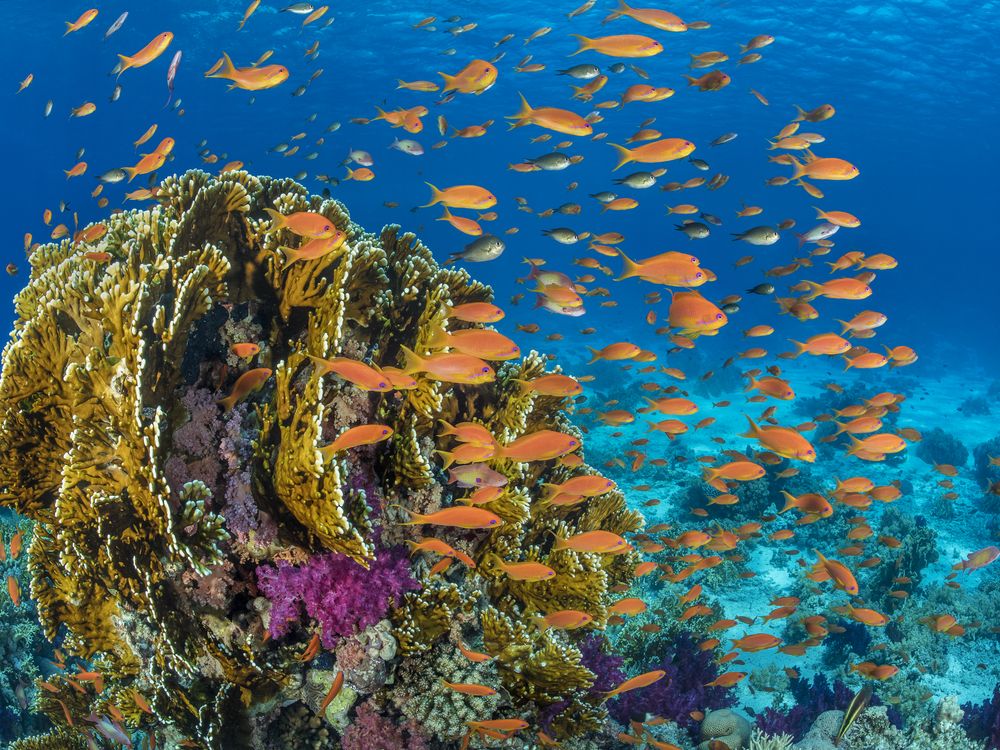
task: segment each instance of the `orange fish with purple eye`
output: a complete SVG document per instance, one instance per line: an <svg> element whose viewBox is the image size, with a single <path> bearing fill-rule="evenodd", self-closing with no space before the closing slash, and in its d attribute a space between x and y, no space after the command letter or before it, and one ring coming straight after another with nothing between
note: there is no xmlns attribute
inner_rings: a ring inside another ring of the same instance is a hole
<svg viewBox="0 0 1000 750"><path fill-rule="evenodd" d="M251 342L239 342L231 345L230 350L232 354L241 359L249 359L251 358L260 352L260 347L258 344Z"/></svg>
<svg viewBox="0 0 1000 750"><path fill-rule="evenodd" d="M507 576L513 580L532 582L547 580L556 576L556 571L549 567L541 563L528 561L512 563L502 562L499 566Z"/></svg>
<svg viewBox="0 0 1000 750"><path fill-rule="evenodd" d="M412 519L401 525L419 525L424 524L446 526L467 529L483 529L496 528L502 525L503 521L495 514L482 508L462 506L445 508L429 514L421 514L399 505Z"/></svg>
<svg viewBox="0 0 1000 750"><path fill-rule="evenodd" d="M720 675L712 681L704 685L706 686L710 686L727 688L735 686L747 676L747 673L739 672L727 672Z"/></svg>
<svg viewBox="0 0 1000 750"><path fill-rule="evenodd" d="M485 685L470 683L452 683L442 678L441 682L446 687L456 692L472 696L486 696L495 695L498 691Z"/></svg>
<svg viewBox="0 0 1000 750"><path fill-rule="evenodd" d="M840 589L851 595L857 595L859 591L857 580L852 572L843 564L835 560L828 559L817 550L813 550L818 557L818 561L814 566L812 572L806 576L812 580L819 582L832 580L836 588Z"/></svg>
<svg viewBox="0 0 1000 750"><path fill-rule="evenodd" d="M533 621L538 628L543 631L548 629L569 630L577 629L585 626L589 624L593 621L593 617L587 613L576 610L560 610L547 615L533 618Z"/></svg>

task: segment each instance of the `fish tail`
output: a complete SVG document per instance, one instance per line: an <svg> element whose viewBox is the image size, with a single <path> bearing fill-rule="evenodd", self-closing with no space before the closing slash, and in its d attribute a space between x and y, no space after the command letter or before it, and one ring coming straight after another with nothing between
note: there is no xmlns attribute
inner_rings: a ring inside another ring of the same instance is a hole
<svg viewBox="0 0 1000 750"><path fill-rule="evenodd" d="M827 219L827 214L821 208L813 206L814 210L816 210L817 214L817 219Z"/></svg>
<svg viewBox="0 0 1000 750"><path fill-rule="evenodd" d="M436 204L441 201L443 194L439 189L429 182L425 182L431 189L432 193L431 200L428 204L421 205L419 208L430 207Z"/></svg>
<svg viewBox="0 0 1000 750"><path fill-rule="evenodd" d="M224 78L232 77L236 71L235 67L227 53L223 52L220 61L213 68L210 72L205 74L205 77Z"/></svg>
<svg viewBox="0 0 1000 750"><path fill-rule="evenodd" d="M807 241L807 239L803 233L793 233L798 240L798 247L801 248Z"/></svg>
<svg viewBox="0 0 1000 750"><path fill-rule="evenodd" d="M851 324L845 321L837 319L836 322L840 324L843 327L840 333L841 337L851 329Z"/></svg>
<svg viewBox="0 0 1000 750"><path fill-rule="evenodd" d="M591 364L601 359L600 351L592 347L586 347L591 353L591 358L588 364Z"/></svg>
<svg viewBox="0 0 1000 750"><path fill-rule="evenodd" d="M376 106L375 108L379 114L375 117L371 120L382 120L386 119L386 112L380 107Z"/></svg>
<svg viewBox="0 0 1000 750"><path fill-rule="evenodd" d="M509 126L513 129L528 124L527 120L534 111L523 94L519 92L520 102L520 108L516 114L506 117L515 121Z"/></svg>
<svg viewBox="0 0 1000 750"><path fill-rule="evenodd" d="M279 250L284 253L286 262L286 267L292 264L301 258L300 252L298 249L285 246L279 246Z"/></svg>
<svg viewBox="0 0 1000 750"><path fill-rule="evenodd" d="M132 59L127 56L122 54L118 54L119 62L118 67L117 78L126 70L132 66Z"/></svg>
<svg viewBox="0 0 1000 750"><path fill-rule="evenodd" d="M853 435L848 434L851 441L851 446L847 450L847 454L854 454L859 448L863 443Z"/></svg>
<svg viewBox="0 0 1000 750"><path fill-rule="evenodd" d="M441 456L444 460L442 467L444 469L448 469L455 461L454 455L450 452L439 450L435 450L434 452Z"/></svg>
<svg viewBox="0 0 1000 750"><path fill-rule="evenodd" d="M690 86L700 85L699 84L697 79L691 76L685 74L683 77L687 79L689 87Z"/></svg>
<svg viewBox="0 0 1000 750"><path fill-rule="evenodd" d="M615 149L619 160L613 171L614 171L631 162L634 161L633 152L629 149L619 144L613 143L609 143Z"/></svg>
<svg viewBox="0 0 1000 750"><path fill-rule="evenodd" d="M795 170L791 180L795 180L803 177L806 173L806 167L794 156L790 156L793 165Z"/></svg>
<svg viewBox="0 0 1000 750"><path fill-rule="evenodd" d="M270 208L264 208L265 211L272 220L272 225L270 231L277 231L285 226L285 217L277 210Z"/></svg>
<svg viewBox="0 0 1000 750"><path fill-rule="evenodd" d="M796 351L794 354L794 358L796 358L802 354L808 349L807 345L801 342L795 340L789 339L790 342L796 347Z"/></svg>
<svg viewBox="0 0 1000 750"><path fill-rule="evenodd" d="M235 404L235 398L232 394L230 396L217 400L217 404L223 407L226 412L231 411Z"/></svg>
<svg viewBox="0 0 1000 750"><path fill-rule="evenodd" d="M74 24L71 22L66 21L68 22L65 22L66 28L67 26L65 33L64 31L64 36L68 35L70 33L74 30Z"/></svg>
<svg viewBox="0 0 1000 750"><path fill-rule="evenodd" d="M131 167L124 167L123 170L128 176L127 182L131 182L136 175L136 169Z"/></svg>
<svg viewBox="0 0 1000 750"><path fill-rule="evenodd" d="M752 438L757 438L761 433L760 429L753 419L747 415L745 415L749 424L748 432L740 434L741 437Z"/></svg>
<svg viewBox="0 0 1000 750"><path fill-rule="evenodd" d="M756 385L757 387L758 381L752 376L750 376L750 382L744 387L743 392L746 393L752 390Z"/></svg>
<svg viewBox="0 0 1000 750"><path fill-rule="evenodd" d="M784 513L793 508L798 507L798 503L797 498L786 491L782 490L781 492L784 497L786 501L786 506L778 513L780 514Z"/></svg>
<svg viewBox="0 0 1000 750"><path fill-rule="evenodd" d="M846 428L844 424L836 420L833 420L835 425L839 428L834 434L834 438L835 437L845 432Z"/></svg>
<svg viewBox="0 0 1000 750"><path fill-rule="evenodd" d="M706 483L710 483L715 481L718 477L719 471L717 468L707 467L703 472L703 481Z"/></svg>
<svg viewBox="0 0 1000 750"><path fill-rule="evenodd" d="M845 372L850 369L852 368L853 364L852 360L846 355L843 356L843 357L845 361L845 366L844 370Z"/></svg>
<svg viewBox="0 0 1000 750"><path fill-rule="evenodd" d="M602 24L604 24L622 17L627 17L632 10L632 8L626 4L623 0L619 0L618 5L608 16L603 19Z"/></svg>
<svg viewBox="0 0 1000 750"><path fill-rule="evenodd" d="M397 504L391 504L390 507L395 507L399 508L408 514L409 514L411 521L401 522L400 525L418 525L424 523L425 516L401 505Z"/></svg>
<svg viewBox="0 0 1000 750"><path fill-rule="evenodd" d="M457 76L448 75L442 72L437 72L444 80L444 85L442 89L442 95L456 89L455 83Z"/></svg>
<svg viewBox="0 0 1000 750"><path fill-rule="evenodd" d="M400 347L404 357L404 365L403 369L405 374L410 375L421 371L424 365L422 358L409 348L404 345Z"/></svg>
<svg viewBox="0 0 1000 750"><path fill-rule="evenodd" d="M353 178L354 172L349 166L346 166L347 173L344 179L349 180Z"/></svg>
<svg viewBox="0 0 1000 750"><path fill-rule="evenodd" d="M802 108L797 105L793 105L797 111L797 115L793 122L800 122L804 120L807 113Z"/></svg>
<svg viewBox="0 0 1000 750"><path fill-rule="evenodd" d="M575 55L587 50L592 49L592 44L593 40L584 36L576 34L572 34L570 35L576 37L580 45L578 49L569 56Z"/></svg>
<svg viewBox="0 0 1000 750"><path fill-rule="evenodd" d="M426 343L427 348L443 348L449 345L450 338L448 332L439 324L430 330L431 331Z"/></svg>
<svg viewBox="0 0 1000 750"><path fill-rule="evenodd" d="M822 290L822 285L808 280L801 282L806 285L807 285L810 291L802 298L806 301L810 301L819 296Z"/></svg>
<svg viewBox="0 0 1000 750"><path fill-rule="evenodd" d="M435 220L437 221L450 221L454 216L450 212L448 207L444 205L444 211L442 215Z"/></svg>

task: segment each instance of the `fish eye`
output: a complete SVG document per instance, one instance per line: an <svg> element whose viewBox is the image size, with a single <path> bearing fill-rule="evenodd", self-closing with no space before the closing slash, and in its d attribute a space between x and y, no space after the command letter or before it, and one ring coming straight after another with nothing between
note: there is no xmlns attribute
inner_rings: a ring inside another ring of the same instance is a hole
<svg viewBox="0 0 1000 750"><path fill-rule="evenodd" d="M723 314L722 313L718 313L716 316L716 319L721 319L723 318Z"/></svg>
<svg viewBox="0 0 1000 750"><path fill-rule="evenodd" d="M379 383L379 388L387 388L388 386L388 384L384 381Z"/></svg>
<svg viewBox="0 0 1000 750"><path fill-rule="evenodd" d="M697 272L695 276L695 278L702 278L703 274L701 272Z"/></svg>
<svg viewBox="0 0 1000 750"><path fill-rule="evenodd" d="M484 373L484 374L489 372L489 368L488 366L484 366L481 371Z"/></svg>

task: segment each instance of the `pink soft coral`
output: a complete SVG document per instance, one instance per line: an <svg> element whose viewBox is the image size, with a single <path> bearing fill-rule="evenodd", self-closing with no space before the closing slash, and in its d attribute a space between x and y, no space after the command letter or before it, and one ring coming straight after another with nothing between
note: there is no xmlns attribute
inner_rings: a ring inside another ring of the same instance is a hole
<svg viewBox="0 0 1000 750"><path fill-rule="evenodd" d="M383 716L370 700L358 706L354 721L345 731L341 739L342 750L425 750L429 747L426 739L418 732L411 721L399 727L390 718Z"/></svg>

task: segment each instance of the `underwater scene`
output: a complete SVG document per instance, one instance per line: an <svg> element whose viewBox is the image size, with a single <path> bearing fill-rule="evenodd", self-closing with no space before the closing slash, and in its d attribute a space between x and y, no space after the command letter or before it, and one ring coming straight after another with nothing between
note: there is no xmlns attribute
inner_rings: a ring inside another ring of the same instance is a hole
<svg viewBox="0 0 1000 750"><path fill-rule="evenodd" d="M56 0L32 3L0 2L4 156L2 329L10 331L0 358L0 744L10 750L536 750L997 750L1000 746L1000 351L996 222L1000 77L990 54L1000 29L998 0L815 0L617 0L315 3L268 0Z"/></svg>

